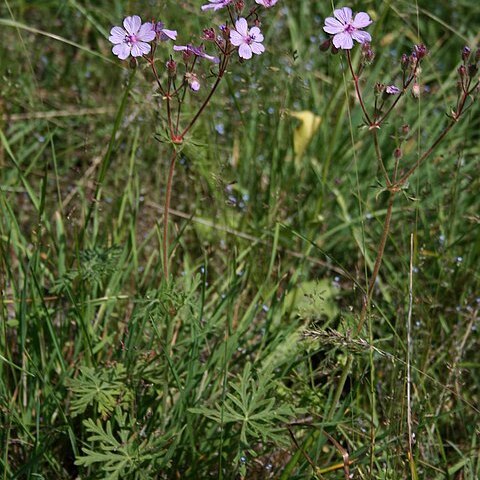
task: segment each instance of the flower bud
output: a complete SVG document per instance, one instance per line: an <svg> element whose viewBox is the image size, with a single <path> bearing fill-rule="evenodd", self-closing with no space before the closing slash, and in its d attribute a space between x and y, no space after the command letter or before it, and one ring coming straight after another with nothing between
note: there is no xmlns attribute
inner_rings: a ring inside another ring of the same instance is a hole
<svg viewBox="0 0 480 480"><path fill-rule="evenodd" d="M461 65L457 70L460 77L460 78L464 79L467 74L467 67L466 69L465 65Z"/></svg>
<svg viewBox="0 0 480 480"><path fill-rule="evenodd" d="M172 58L166 62L166 66L169 76L171 77L175 76L177 69L177 65L175 61Z"/></svg>
<svg viewBox="0 0 480 480"><path fill-rule="evenodd" d="M408 55L404 54L402 54L401 61L402 69L404 69L408 68L410 61Z"/></svg>
<svg viewBox="0 0 480 480"><path fill-rule="evenodd" d="M397 147L394 151L394 158L398 160L402 158L403 154L401 148Z"/></svg>
<svg viewBox="0 0 480 480"><path fill-rule="evenodd" d="M332 43L330 38L321 43L319 47L320 51L324 52L328 51Z"/></svg>
<svg viewBox="0 0 480 480"><path fill-rule="evenodd" d="M410 126L407 124L403 124L401 128L404 135L408 135L410 131Z"/></svg>
<svg viewBox="0 0 480 480"><path fill-rule="evenodd" d="M470 64L468 67L468 74L470 78L475 77L478 71L478 68L476 64Z"/></svg>
<svg viewBox="0 0 480 480"><path fill-rule="evenodd" d="M415 82L412 87L412 96L417 99L421 96L420 95L421 91L420 86L417 82Z"/></svg>
<svg viewBox="0 0 480 480"><path fill-rule="evenodd" d="M413 52L418 60L420 60L425 57L428 53L428 51L425 45L424 44L420 44L418 45L414 45L414 52Z"/></svg>
<svg viewBox="0 0 480 480"><path fill-rule="evenodd" d="M129 62L129 66L132 70L136 69L138 65L138 61L136 57L132 57Z"/></svg>
<svg viewBox="0 0 480 480"><path fill-rule="evenodd" d="M208 28L203 30L202 39L208 41L215 41L216 36L215 31L213 28Z"/></svg>
<svg viewBox="0 0 480 480"><path fill-rule="evenodd" d="M244 8L245 4L244 0L236 0L234 6L236 12L240 14Z"/></svg>
<svg viewBox="0 0 480 480"><path fill-rule="evenodd" d="M377 95L382 94L385 90L385 85L381 83L376 83L374 87L375 94Z"/></svg>
<svg viewBox="0 0 480 480"><path fill-rule="evenodd" d="M365 62L365 63L369 64L370 63L374 60L375 54L369 42L365 42L362 46L362 55Z"/></svg>
<svg viewBox="0 0 480 480"><path fill-rule="evenodd" d="M470 55L471 51L471 50L468 46L464 46L462 50L462 59L465 63L467 61Z"/></svg>

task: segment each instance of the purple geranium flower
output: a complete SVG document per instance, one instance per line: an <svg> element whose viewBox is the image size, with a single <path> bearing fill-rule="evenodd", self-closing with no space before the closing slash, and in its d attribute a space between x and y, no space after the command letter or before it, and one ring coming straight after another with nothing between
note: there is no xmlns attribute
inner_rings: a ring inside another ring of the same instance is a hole
<svg viewBox="0 0 480 480"><path fill-rule="evenodd" d="M219 58L209 55L204 51L203 46L198 47L188 44L189 45L182 46L174 45L173 48L176 51L182 51L189 55L194 55L198 57L204 58L218 64L220 62Z"/></svg>
<svg viewBox="0 0 480 480"><path fill-rule="evenodd" d="M279 0L255 0L257 4L263 5L266 8L270 8L274 6L277 2Z"/></svg>
<svg viewBox="0 0 480 480"><path fill-rule="evenodd" d="M372 22L368 14L364 12L360 12L355 15L355 18L353 18L352 10L348 7L338 9L334 10L334 17L329 17L325 19L325 25L322 29L326 32L334 35L333 40L333 45L339 49L351 49L353 46L353 40L355 40L361 44L372 41L369 33L360 30L371 24Z"/></svg>
<svg viewBox="0 0 480 480"><path fill-rule="evenodd" d="M164 28L164 26L163 22L152 23L152 28L156 34L157 37L159 41L176 40L177 36L177 31L175 30L169 30Z"/></svg>
<svg viewBox="0 0 480 480"><path fill-rule="evenodd" d="M215 11L225 7L230 4L234 0L209 0L210 3L202 6L201 8L203 11L212 9Z"/></svg>
<svg viewBox="0 0 480 480"><path fill-rule="evenodd" d="M235 30L230 30L230 40L232 45L240 47L238 48L240 58L249 59L252 57L252 53L259 55L265 51L265 49L261 42L265 39L264 38L259 28L255 26L248 30L248 24L245 18L239 18L235 23Z"/></svg>
<svg viewBox="0 0 480 480"><path fill-rule="evenodd" d="M137 57L150 53L151 47L147 42L152 42L155 38L156 34L152 27L152 23L142 23L141 18L137 15L125 17L123 24L123 28L116 26L111 29L109 40L115 45L112 49L113 53L118 56L121 60L125 60L130 55Z"/></svg>

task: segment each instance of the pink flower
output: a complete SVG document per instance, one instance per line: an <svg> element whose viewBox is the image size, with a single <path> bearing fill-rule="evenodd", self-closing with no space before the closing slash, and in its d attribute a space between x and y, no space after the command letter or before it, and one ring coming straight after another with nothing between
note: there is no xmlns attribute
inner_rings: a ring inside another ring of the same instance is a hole
<svg viewBox="0 0 480 480"><path fill-rule="evenodd" d="M353 46L353 40L355 40L359 43L371 42L371 37L369 33L360 30L371 24L372 22L368 14L364 12L360 12L355 15L355 18L353 18L352 10L348 7L334 10L334 17L329 17L325 19L325 25L322 29L326 32L334 35L333 40L333 45L339 49L351 49Z"/></svg>
<svg viewBox="0 0 480 480"><path fill-rule="evenodd" d="M277 2L279 0L255 0L257 4L259 4L265 7L266 8L270 8L274 6Z"/></svg>
<svg viewBox="0 0 480 480"><path fill-rule="evenodd" d="M233 46L239 46L239 56L244 59L250 59L253 53L259 55L265 51L265 49L261 42L265 39L264 38L259 28L255 26L249 30L247 22L245 18L239 18L235 23L235 30L230 30L230 40Z"/></svg>
<svg viewBox="0 0 480 480"><path fill-rule="evenodd" d="M210 4L203 5L201 8L203 11L212 9L215 11L225 7L230 4L234 0L209 0Z"/></svg>
<svg viewBox="0 0 480 480"><path fill-rule="evenodd" d="M133 15L125 18L123 22L123 28L116 26L112 28L110 32L109 41L114 44L112 51L119 59L124 60L130 55L137 57L148 54L152 47L146 42L152 42L155 38L156 34L152 27L152 22L142 24L141 19L138 15Z"/></svg>

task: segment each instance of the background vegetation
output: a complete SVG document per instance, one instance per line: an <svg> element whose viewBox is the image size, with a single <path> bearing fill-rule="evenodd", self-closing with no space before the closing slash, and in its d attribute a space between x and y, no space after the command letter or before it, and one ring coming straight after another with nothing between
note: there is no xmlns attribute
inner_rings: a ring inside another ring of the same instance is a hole
<svg viewBox="0 0 480 480"><path fill-rule="evenodd" d="M282 0L264 16L266 54L244 63L232 62L229 73L183 151L174 178L172 212L175 228L170 283L162 279L161 246L162 209L168 164L168 146L159 141L158 100L149 70L139 69L126 90L131 71L111 54L107 32L129 14L158 18L179 32L179 44L197 39L201 29L221 21L223 15L199 12L202 1L3 0L0 7L0 471L3 479L26 478L169 478L372 478L479 479L479 255L479 105L474 105L420 170L397 201L372 308L361 334L354 334L387 209L370 135L364 128L343 55L320 53L323 20L333 11L331 2ZM368 11L376 22L370 27L376 59L364 75L367 104L372 106L374 82L392 83L399 77L401 53L410 53L413 43L425 42L430 52L421 70L421 99L407 97L380 134L382 155L391 166L403 124L411 126L399 168L408 168L439 133L456 101L457 71L463 46L479 47L480 13L476 0L402 1L351 1L352 9ZM310 111L322 121L303 153L294 150L294 135L307 115ZM410 278L413 286L410 358L407 326ZM407 365L411 366L411 405L407 403ZM409 455L409 424L416 438Z"/></svg>

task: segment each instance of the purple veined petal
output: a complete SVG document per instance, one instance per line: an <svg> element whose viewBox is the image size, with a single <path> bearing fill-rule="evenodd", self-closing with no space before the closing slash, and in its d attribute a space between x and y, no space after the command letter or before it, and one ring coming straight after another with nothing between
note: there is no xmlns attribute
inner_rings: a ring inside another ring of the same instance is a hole
<svg viewBox="0 0 480 480"><path fill-rule="evenodd" d="M131 35L137 34L138 30L140 29L141 23L141 18L137 15L133 15L135 16L130 16L125 18L123 24L126 31Z"/></svg>
<svg viewBox="0 0 480 480"><path fill-rule="evenodd" d="M257 42L261 42L264 40L264 36L263 35L258 27L252 27L249 32L249 35Z"/></svg>
<svg viewBox="0 0 480 480"><path fill-rule="evenodd" d="M124 60L130 55L130 51L131 51L130 47L125 43L121 43L113 46L112 51L119 59Z"/></svg>
<svg viewBox="0 0 480 480"><path fill-rule="evenodd" d="M152 27L152 23L144 23L140 28L137 35L138 40L146 42L149 42L154 40L156 36L156 32L155 31Z"/></svg>
<svg viewBox="0 0 480 480"><path fill-rule="evenodd" d="M239 34L245 37L249 36L248 35L248 24L245 18L244 19L243 17L238 19L235 23L235 28Z"/></svg>
<svg viewBox="0 0 480 480"><path fill-rule="evenodd" d="M162 29L161 36L161 40L163 40L165 36L166 37L169 39L174 40L176 40L177 36L177 31L165 29Z"/></svg>
<svg viewBox="0 0 480 480"><path fill-rule="evenodd" d="M145 54L149 53L151 48L149 44L142 42L136 42L136 43L132 45L131 54L134 57L139 57Z"/></svg>
<svg viewBox="0 0 480 480"><path fill-rule="evenodd" d="M230 40L233 46L239 46L244 43L244 37L241 35L235 30L231 30L230 33Z"/></svg>
<svg viewBox="0 0 480 480"><path fill-rule="evenodd" d="M253 42L250 46L253 53L259 55L265 51L265 46L264 48L263 44L257 42Z"/></svg>
<svg viewBox="0 0 480 480"><path fill-rule="evenodd" d="M362 44L367 42L371 42L371 35L367 32L358 30L351 33L352 38L354 39L358 42Z"/></svg>
<svg viewBox="0 0 480 480"><path fill-rule="evenodd" d="M241 44L239 48L239 56L244 59L250 59L252 56L252 50L248 44Z"/></svg>
<svg viewBox="0 0 480 480"><path fill-rule="evenodd" d="M334 11L334 16L343 23L346 24L350 23L352 19L353 14L351 8L347 7L342 7L344 8L336 9Z"/></svg>
<svg viewBox="0 0 480 480"><path fill-rule="evenodd" d="M151 50L151 46L149 43L141 42L137 42L136 46L137 45L139 49L142 53L144 55L148 54Z"/></svg>
<svg viewBox="0 0 480 480"><path fill-rule="evenodd" d="M340 21L332 17L329 17L325 19L325 25L322 29L327 33L331 34L335 34L340 33L344 31L345 27Z"/></svg>
<svg viewBox="0 0 480 480"><path fill-rule="evenodd" d="M355 28L362 28L366 27L372 23L372 21L367 13L363 12L360 12L356 14L352 24Z"/></svg>
<svg viewBox="0 0 480 480"><path fill-rule="evenodd" d="M337 33L333 38L333 44L336 48L343 49L351 49L353 46L353 40L350 34L346 33Z"/></svg>
<svg viewBox="0 0 480 480"><path fill-rule="evenodd" d="M111 43L117 44L122 43L127 35L127 32L120 27L116 26L111 29L109 38L108 38Z"/></svg>

